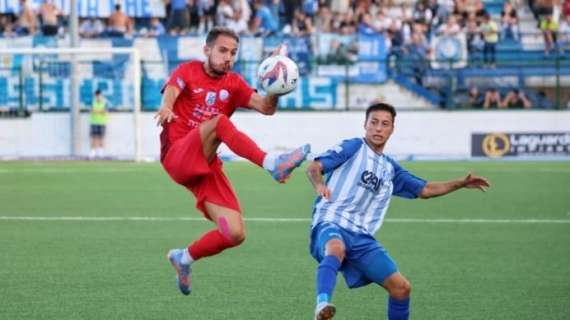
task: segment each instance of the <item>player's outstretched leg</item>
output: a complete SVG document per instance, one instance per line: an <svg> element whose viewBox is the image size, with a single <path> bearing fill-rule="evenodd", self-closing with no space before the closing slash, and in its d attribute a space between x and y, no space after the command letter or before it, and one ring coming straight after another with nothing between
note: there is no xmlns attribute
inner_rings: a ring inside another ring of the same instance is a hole
<svg viewBox="0 0 570 320"><path fill-rule="evenodd" d="M190 263L185 263L184 259L184 255L187 250L186 248L182 249L173 249L169 251L167 257L170 262L176 271L176 283L180 291L185 295L189 295L191 292L191 268Z"/></svg>
<svg viewBox="0 0 570 320"><path fill-rule="evenodd" d="M268 170L274 179L281 183L283 183L287 180L291 173L294 169L300 166L310 152L311 148L309 144L306 144L290 152L282 154L275 157L273 165L267 165L266 162L268 161L264 161L264 167L272 169L268 169ZM269 154L266 158L272 157Z"/></svg>
<svg viewBox="0 0 570 320"><path fill-rule="evenodd" d="M325 320L332 319L336 313L336 309L334 305L330 303L326 302L325 302L318 305L317 306L315 313L315 320Z"/></svg>

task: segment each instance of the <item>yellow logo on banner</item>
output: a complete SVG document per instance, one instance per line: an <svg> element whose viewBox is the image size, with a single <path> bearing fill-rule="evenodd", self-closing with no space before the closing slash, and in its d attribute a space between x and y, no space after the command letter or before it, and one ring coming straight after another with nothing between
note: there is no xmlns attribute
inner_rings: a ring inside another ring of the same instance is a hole
<svg viewBox="0 0 570 320"><path fill-rule="evenodd" d="M482 142L482 147L483 151L487 156L492 157L500 157L504 155L509 152L510 148L510 141L508 135L501 133L496 134L490 134L486 135Z"/></svg>

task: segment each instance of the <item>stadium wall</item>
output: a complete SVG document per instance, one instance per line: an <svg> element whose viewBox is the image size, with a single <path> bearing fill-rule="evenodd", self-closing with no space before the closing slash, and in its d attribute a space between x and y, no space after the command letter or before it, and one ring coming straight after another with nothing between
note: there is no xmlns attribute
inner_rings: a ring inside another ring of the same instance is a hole
<svg viewBox="0 0 570 320"><path fill-rule="evenodd" d="M570 111L529 111L475 112L410 111L397 114L396 129L386 151L394 156L401 157L458 159L471 158L471 134L504 132L525 133L551 133L570 132ZM263 116L253 112L238 112L232 117L237 127L252 137L264 149L270 151L280 151L289 150L304 143L312 143L314 152L321 152L347 138L363 136L364 111L354 112L286 112L282 111L273 116ZM69 113L33 113L30 118L20 119L0 119L0 158L5 159L44 157L69 157L71 148ZM107 155L115 158L126 159L132 158L134 154L134 137L133 116L129 113L111 113L107 130L106 151ZM155 124L152 113L143 113L141 117L142 153L144 159L155 160L159 154L159 144L158 135L160 130ZM81 114L81 155L87 155L89 150L88 127L88 114ZM227 148L221 147L221 155L228 156L232 155Z"/></svg>

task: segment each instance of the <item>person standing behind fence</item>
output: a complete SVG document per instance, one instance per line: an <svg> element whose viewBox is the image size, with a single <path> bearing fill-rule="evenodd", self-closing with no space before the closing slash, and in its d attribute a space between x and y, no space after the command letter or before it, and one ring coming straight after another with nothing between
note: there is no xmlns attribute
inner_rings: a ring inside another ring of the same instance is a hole
<svg viewBox="0 0 570 320"><path fill-rule="evenodd" d="M44 1L40 8L40 13L42 28L42 32L44 36L56 36L59 31L59 17L58 17L60 13L58 9L52 0L44 0Z"/></svg>
<svg viewBox="0 0 570 320"><path fill-rule="evenodd" d="M107 122L108 122L108 118L106 105L106 101L102 94L101 90L95 91L95 96L93 100L90 119L90 127L91 149L89 156L90 159L97 158L104 158L104 153L103 149L104 147L104 140Z"/></svg>
<svg viewBox="0 0 570 320"><path fill-rule="evenodd" d="M496 22L492 20L491 16L487 13L484 17L483 22L480 28L483 36L484 42L484 47L483 52L484 58L484 62L486 66L493 68L495 67L495 58L496 46L499 40L499 31L498 26Z"/></svg>

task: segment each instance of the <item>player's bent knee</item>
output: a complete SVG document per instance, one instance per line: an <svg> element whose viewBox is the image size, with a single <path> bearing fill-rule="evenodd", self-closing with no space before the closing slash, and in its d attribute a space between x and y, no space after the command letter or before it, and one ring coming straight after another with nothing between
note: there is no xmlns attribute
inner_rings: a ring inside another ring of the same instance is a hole
<svg viewBox="0 0 570 320"><path fill-rule="evenodd" d="M345 254L345 248L344 244L341 240L337 239L332 239L327 242L326 247L325 254L328 255L333 255L337 257L340 261L344 260Z"/></svg>
<svg viewBox="0 0 570 320"><path fill-rule="evenodd" d="M411 291L411 286L410 282L403 278L390 290L390 294L393 298L400 299L405 299L409 297L410 297Z"/></svg>
<svg viewBox="0 0 570 320"><path fill-rule="evenodd" d="M242 230L231 231L229 235L228 234L228 239L232 245L233 246L237 246L241 244L245 241L246 235L245 236L245 232L242 228Z"/></svg>
<svg viewBox="0 0 570 320"><path fill-rule="evenodd" d="M230 225L225 217L221 217L218 222L219 228L220 231L230 246L235 246L239 245L245 241L245 232L244 228L240 225L239 226L235 224L231 227Z"/></svg>

